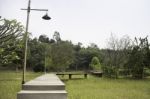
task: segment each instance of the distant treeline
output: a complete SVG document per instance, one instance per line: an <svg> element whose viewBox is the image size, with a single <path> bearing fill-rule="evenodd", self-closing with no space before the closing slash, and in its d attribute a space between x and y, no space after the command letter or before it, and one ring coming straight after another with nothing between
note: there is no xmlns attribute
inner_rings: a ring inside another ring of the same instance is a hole
<svg viewBox="0 0 150 99"><path fill-rule="evenodd" d="M123 36L122 38L118 38L112 34L108 40L106 49L99 49L97 45L93 43L91 43L88 47L84 47L83 48L82 43L74 44L70 41L65 41L61 39L60 34L59 32L55 31L53 37L54 38L50 38L45 35L40 35L39 38L30 38L29 36L28 43L27 68L28 69L36 71L34 72L47 71L78 71L80 70L85 71L89 71L93 69L90 64L91 64L92 59L95 58L100 62L102 71L103 71L105 77L117 78L120 76L138 78L142 78L150 75L150 45L148 41L148 36L144 38L136 38L132 40L127 36ZM14 69L19 70L17 69L22 69L23 65L24 51L24 27L19 23L15 20L11 20L1 19L0 22L1 23L0 28L0 68Z"/></svg>

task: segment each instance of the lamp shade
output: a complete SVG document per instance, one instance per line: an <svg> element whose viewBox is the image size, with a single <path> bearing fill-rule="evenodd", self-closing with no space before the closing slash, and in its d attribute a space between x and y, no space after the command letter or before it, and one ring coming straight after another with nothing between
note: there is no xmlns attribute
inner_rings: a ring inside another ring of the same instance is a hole
<svg viewBox="0 0 150 99"><path fill-rule="evenodd" d="M44 20L50 20L52 18L50 17L49 17L47 13L42 17Z"/></svg>

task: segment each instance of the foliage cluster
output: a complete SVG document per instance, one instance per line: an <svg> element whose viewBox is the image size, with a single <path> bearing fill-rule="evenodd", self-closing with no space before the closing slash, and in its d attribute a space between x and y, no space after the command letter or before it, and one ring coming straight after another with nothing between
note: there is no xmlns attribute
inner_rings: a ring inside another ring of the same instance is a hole
<svg viewBox="0 0 150 99"><path fill-rule="evenodd" d="M22 54L22 50L20 50L24 47L22 46L23 44L23 38L22 40L23 36L23 32L24 28L21 24L22 23L15 21L17 20L13 20L1 19L0 22L0 66L12 65L16 66L16 70L21 65L23 56Z"/></svg>
<svg viewBox="0 0 150 99"><path fill-rule="evenodd" d="M131 76L134 78L142 78L149 74L146 72L149 71L150 67L150 49L148 39L148 37L131 40L128 36L123 36L122 38L118 39L116 36L112 35L111 36L108 41L108 48L106 49L99 49L97 45L93 43L92 43L87 47L86 48L82 46L82 43L74 44L70 41L65 41L61 39L59 32L55 31L53 37L54 38L50 38L45 35L40 35L39 38L28 38L28 43L27 68L36 71L36 72L41 71L53 71L82 70L86 71L93 70L102 70L105 76L110 77L118 78L120 76L124 76L128 77ZM15 67L17 71L18 68L22 68L23 61L24 51L23 27L19 22L15 21L16 20L11 21L4 19L6 20L1 21L2 23L0 27L0 47L0 67Z"/></svg>

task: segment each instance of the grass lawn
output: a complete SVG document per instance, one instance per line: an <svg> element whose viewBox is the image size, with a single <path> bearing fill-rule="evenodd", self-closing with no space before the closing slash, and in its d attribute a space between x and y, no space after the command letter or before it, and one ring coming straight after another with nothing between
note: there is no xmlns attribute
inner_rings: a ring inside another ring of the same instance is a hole
<svg viewBox="0 0 150 99"><path fill-rule="evenodd" d="M89 78L85 80L83 76L82 79L78 79L78 77L81 78L81 76L74 76L72 77L76 79L68 80L67 81L66 77L62 78L64 81L66 85L66 89L68 93L68 99L150 99L150 79L137 80L125 79L114 79L98 78L91 76L87 77ZM19 73L7 71L3 72L4 71L0 71L0 99L16 99L16 95L19 90L21 90L21 80L22 74L20 71ZM28 72L26 78L29 80L34 78L42 74L43 73L36 73Z"/></svg>
<svg viewBox="0 0 150 99"><path fill-rule="evenodd" d="M21 74L21 72L17 72L17 74L14 70L14 72L10 71L0 71L0 99L16 99L17 91L18 93L21 89L22 72ZM27 80L33 79L34 78L42 74L40 73L27 72L26 76Z"/></svg>
<svg viewBox="0 0 150 99"><path fill-rule="evenodd" d="M91 76L89 76L88 79L77 79L69 80L65 81L66 85L66 91L67 89L69 99L150 99L150 79L137 80L127 79L115 79L99 78ZM74 78L76 78L75 76Z"/></svg>

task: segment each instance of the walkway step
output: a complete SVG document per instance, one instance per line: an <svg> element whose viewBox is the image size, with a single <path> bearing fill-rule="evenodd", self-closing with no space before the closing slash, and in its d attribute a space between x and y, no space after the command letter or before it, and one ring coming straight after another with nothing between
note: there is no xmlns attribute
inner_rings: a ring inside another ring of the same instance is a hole
<svg viewBox="0 0 150 99"><path fill-rule="evenodd" d="M65 86L63 82L54 74L47 74L42 76L41 76L24 84L22 87L23 90L65 90Z"/></svg>
<svg viewBox="0 0 150 99"><path fill-rule="evenodd" d="M65 84L54 74L46 74L44 75L43 75L39 77L38 77L35 79L25 83L24 85L23 83L22 89L21 91L17 93L17 99L67 99L67 92L65 90Z"/></svg>
<svg viewBox="0 0 150 99"><path fill-rule="evenodd" d="M65 86L63 85L23 85L23 90L65 90Z"/></svg>
<svg viewBox="0 0 150 99"><path fill-rule="evenodd" d="M59 90L56 91L26 91L28 90L25 91L24 90L20 91L17 95L17 99L67 99L67 92L64 90L59 91L61 90L57 91Z"/></svg>

